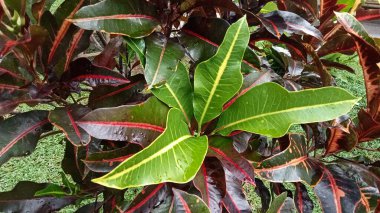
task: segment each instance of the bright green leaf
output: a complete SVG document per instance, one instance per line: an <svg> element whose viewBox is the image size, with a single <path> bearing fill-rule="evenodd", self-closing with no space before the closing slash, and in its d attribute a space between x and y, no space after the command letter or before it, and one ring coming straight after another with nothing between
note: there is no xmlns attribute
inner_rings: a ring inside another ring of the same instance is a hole
<svg viewBox="0 0 380 213"><path fill-rule="evenodd" d="M200 130L201 125L217 117L222 111L223 105L239 91L243 80L240 72L241 68L241 64L249 39L249 31L247 22L245 16L238 21L230 26L226 34L224 39L217 52L214 56L198 65L195 72L194 83L194 113L199 125Z"/></svg>
<svg viewBox="0 0 380 213"><path fill-rule="evenodd" d="M215 131L223 135L227 135L235 130L241 130L264 135L271 137L280 137L286 134L292 124L300 124L318 122L331 120L349 112L352 107L359 99L353 96L346 91L340 88L332 87L305 90L294 92L289 92L279 85L274 83L266 83L253 88L237 99L235 103L225 111L221 115Z"/></svg>
<svg viewBox="0 0 380 213"><path fill-rule="evenodd" d="M185 183L193 179L200 167L206 155L208 144L206 136L198 137L193 137L189 131L186 123L183 118L181 111L176 109L170 109L167 120L167 127L163 134L158 137L151 145L129 158L109 173L102 177L93 180L93 182L112 188L121 189L156 184L164 182Z"/></svg>
<svg viewBox="0 0 380 213"><path fill-rule="evenodd" d="M193 108L192 104L193 96L193 89L189 78L189 74L187 71L185 66L181 63L179 63L174 74L169 78L165 84L158 88L153 88L152 91L155 96L165 103L172 107L174 107L182 111L188 124L190 124L193 113Z"/></svg>

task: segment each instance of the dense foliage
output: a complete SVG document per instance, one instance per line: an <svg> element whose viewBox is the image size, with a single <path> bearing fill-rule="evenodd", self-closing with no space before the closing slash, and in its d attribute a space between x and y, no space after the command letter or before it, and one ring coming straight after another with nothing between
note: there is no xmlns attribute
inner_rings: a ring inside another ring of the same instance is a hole
<svg viewBox="0 0 380 213"><path fill-rule="evenodd" d="M261 199L261 212L312 212L314 207L307 190L312 188L324 212L366 212L379 210L380 164L363 158L326 160L338 152L351 150L363 142L368 142L380 137L380 50L358 20L376 19L380 17L378 10L358 9L360 1L349 1L346 5L338 4L337 0L240 0L66 0L53 14L49 11L51 0L0 0L0 166L11 158L26 156L33 152L40 138L64 132L66 148L62 166L63 171L72 177L73 183L63 174L63 184L20 182L12 191L0 193L0 212L52 212L71 204L102 195L102 200L96 200L82 207L78 212L104 211L113 212L251 212L242 187L245 183L255 187L255 192ZM354 73L353 68L332 60L329 56L336 53L351 55L356 53L360 58L367 94L367 107L360 110L356 120L346 115L359 99L335 85L335 81L330 72L331 67ZM20 104L36 105L43 104L52 106L53 110L16 111ZM134 187L144 187L132 202L125 201L124 192ZM301 126L304 133L288 133L292 125ZM288 193L283 183L294 184L295 194Z"/></svg>

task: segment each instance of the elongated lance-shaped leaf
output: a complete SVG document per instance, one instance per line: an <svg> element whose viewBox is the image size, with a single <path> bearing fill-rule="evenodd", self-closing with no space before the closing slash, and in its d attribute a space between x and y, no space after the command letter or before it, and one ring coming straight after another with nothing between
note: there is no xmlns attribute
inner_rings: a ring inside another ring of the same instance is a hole
<svg viewBox="0 0 380 213"><path fill-rule="evenodd" d="M151 4L146 1L134 0L106 0L93 5L87 6L80 9L70 21L76 25L84 29L91 30L104 31L110 33L125 35L131 37L137 38L146 36L152 33L159 23L156 17L155 9Z"/></svg>
<svg viewBox="0 0 380 213"><path fill-rule="evenodd" d="M160 87L154 88L152 90L153 94L162 101L171 107L174 107L178 109L183 113L187 123L190 125L191 120L193 115L193 108L192 104L193 98L193 89L189 78L189 74L187 71L185 66L181 63L179 63L174 74L169 78L165 84Z"/></svg>
<svg viewBox="0 0 380 213"><path fill-rule="evenodd" d="M186 213L195 213L200 212L205 213L209 213L210 211L207 206L201 198L197 196L178 189L173 188L172 190L174 195L173 200L173 204L172 202L173 207L170 212L173 213L183 212Z"/></svg>
<svg viewBox="0 0 380 213"><path fill-rule="evenodd" d="M226 169L225 168L226 186L226 194L222 201L224 206L228 211L229 212L243 212L248 213L252 212L249 204L247 200L243 191L243 186L241 181L235 177L233 173L232 173Z"/></svg>
<svg viewBox="0 0 380 213"><path fill-rule="evenodd" d="M192 137L189 132L187 125L183 118L182 112L176 109L171 109L168 114L167 123L167 127L162 135L161 135L150 145L141 151L125 161L112 171L104 176L93 180L93 182L109 187L119 189L155 184L166 182L185 183L194 178L202 163L206 154L208 146L206 136L198 137Z"/></svg>
<svg viewBox="0 0 380 213"><path fill-rule="evenodd" d="M109 172L115 168L121 163L132 156L136 153L141 150L141 146L134 144L131 143L126 146L125 147L109 151L106 151L96 152L88 155L85 160L82 160L85 164L91 171L98 172L105 172L103 173Z"/></svg>
<svg viewBox="0 0 380 213"><path fill-rule="evenodd" d="M146 146L160 135L165 130L166 118L168 110L168 107L161 102L157 98L152 97L142 104L121 106L112 108L100 108L89 113L77 122L77 124L93 137L100 139L122 141L128 141Z"/></svg>
<svg viewBox="0 0 380 213"><path fill-rule="evenodd" d="M221 200L225 197L226 193L226 184L225 173L222 165L218 159L213 157L207 157L204 161L199 171L193 181L196 188L201 192L202 198L205 202L209 208L211 212L221 212L222 208Z"/></svg>
<svg viewBox="0 0 380 213"><path fill-rule="evenodd" d="M175 71L180 59L184 56L184 51L182 47L177 43L172 41L167 38L162 34L154 34L145 39L146 47L146 62L144 74L145 74L145 78L151 89L156 85L164 83Z"/></svg>
<svg viewBox="0 0 380 213"><path fill-rule="evenodd" d="M49 112L45 111L32 111L20 114L19 114L0 122L0 166L7 161L12 157L16 157L28 155L33 152L42 133L48 131L51 127L47 118Z"/></svg>
<svg viewBox="0 0 380 213"><path fill-rule="evenodd" d="M307 144L304 137L298 134L292 134L287 137L282 138L282 144L288 145L285 150L277 154L272 156L261 162L259 167L254 171L263 178L271 181L272 182L282 183L285 182L297 182L302 181L307 183L313 185L320 179L321 175L317 161L312 159L307 156Z"/></svg>
<svg viewBox="0 0 380 213"><path fill-rule="evenodd" d="M78 105L73 106L64 108L58 108L54 110L49 112L49 119L52 124L63 131L65 133L66 137L74 146L78 146L87 145L90 141L91 138L89 134L82 129L76 124L76 120L79 120L81 117L90 112L90 109L86 107Z"/></svg>
<svg viewBox="0 0 380 213"><path fill-rule="evenodd" d="M336 13L337 19L342 25L345 29L354 39L356 45L361 66L362 66L366 89L367 97L367 105L369 112L375 120L380 121L380 79L379 77L380 73L380 69L379 65L380 61L380 50L376 46L374 41L365 30L364 26L351 15L347 13Z"/></svg>
<svg viewBox="0 0 380 213"><path fill-rule="evenodd" d="M294 198L294 202L297 209L299 213L312 213L314 206L313 202L310 197L306 188L304 184L297 182L299 183L295 183L296 190L295 191Z"/></svg>
<svg viewBox="0 0 380 213"><path fill-rule="evenodd" d="M37 183L26 181L22 181L17 184L11 191L5 192L0 192L0 212L55 212L66 206L74 203L78 198L74 196L65 196L60 198L52 196L42 196L38 197L34 196L36 192L45 188L46 188L47 184L43 183Z"/></svg>
<svg viewBox="0 0 380 213"><path fill-rule="evenodd" d="M209 151L208 156L212 156L216 157L220 160L223 165L225 169L229 170L234 176L236 178L240 181L249 183L255 186L254 179L254 173L253 166L237 152L234 148L232 139L224 137L216 136L214 137L210 137L209 142Z"/></svg>
<svg viewBox="0 0 380 213"><path fill-rule="evenodd" d="M284 192L278 196L275 197L271 203L271 204L268 210L267 209L267 213L277 213L281 212L281 208L284 204L287 197L287 194L288 193Z"/></svg>
<svg viewBox="0 0 380 213"><path fill-rule="evenodd" d="M223 105L239 91L243 81L242 76L240 72L242 59L249 40L249 33L248 26L245 16L238 21L230 26L220 47L215 55L211 58L199 64L195 70L194 85L194 113L199 125L197 129L201 130L201 125L217 117L222 111Z"/></svg>
<svg viewBox="0 0 380 213"><path fill-rule="evenodd" d="M346 91L340 88L330 87L318 89L313 89L294 92L289 92L279 85L274 83L265 83L253 88L240 97L225 111L221 115L215 131L223 135L227 135L235 130L241 130L264 135L271 137L280 137L285 134L292 124L299 124L326 121L330 120L347 113L358 100Z"/></svg>
<svg viewBox="0 0 380 213"><path fill-rule="evenodd" d="M162 183L161 184L148 186L144 188L142 192L137 195L128 207L126 211L125 210L126 213L143 212L152 212L153 210L157 210L161 209L163 204L161 200L165 200L165 204L167 199L170 199L170 202L172 197L170 188L168 184ZM165 208L166 211L163 212L169 212ZM159 204L158 206L156 205Z"/></svg>
<svg viewBox="0 0 380 213"><path fill-rule="evenodd" d="M316 186L315 185L314 191L318 198L321 204L321 206L324 212L334 212L338 213L349 212L355 212L356 206L359 202L361 198L360 190L357 184L351 179L347 176L341 168L334 164L323 167L323 174L322 178Z"/></svg>
<svg viewBox="0 0 380 213"><path fill-rule="evenodd" d="M145 67L145 43L144 39L135 39L127 37L124 37L125 40L127 44L137 55L140 61L142 66Z"/></svg>

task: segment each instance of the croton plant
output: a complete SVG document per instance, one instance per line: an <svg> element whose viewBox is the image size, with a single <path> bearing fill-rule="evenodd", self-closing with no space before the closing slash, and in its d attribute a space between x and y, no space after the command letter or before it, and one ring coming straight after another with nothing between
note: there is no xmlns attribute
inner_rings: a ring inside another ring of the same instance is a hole
<svg viewBox="0 0 380 213"><path fill-rule="evenodd" d="M40 138L59 133L65 134L65 154L62 161L63 185L48 183L19 182L12 191L0 193L0 212L52 212L87 199L87 204L77 212L231 212L250 212L254 209L264 212L312 212L315 207L309 195L315 194L323 212L364 212L379 211L380 163L360 159L331 158L338 152L351 150L363 142L369 142L380 137L380 50L359 21L380 18L380 10L366 10L359 7L360 1L316 0L119 0L65 0L53 14L49 9L53 1L45 0L0 0L0 166L11 158L26 156L33 152ZM359 99L337 86L329 69L356 72L350 67L333 60L331 54L358 54L365 82L367 105L352 120L347 114ZM255 187L253 193L262 200L258 207L246 200L248 186ZM33 110L27 112L18 110L19 104L27 104L36 109L42 104L52 110ZM142 190L133 201L126 200L125 193L137 187ZM287 190L291 185L296 190L291 193Z"/></svg>

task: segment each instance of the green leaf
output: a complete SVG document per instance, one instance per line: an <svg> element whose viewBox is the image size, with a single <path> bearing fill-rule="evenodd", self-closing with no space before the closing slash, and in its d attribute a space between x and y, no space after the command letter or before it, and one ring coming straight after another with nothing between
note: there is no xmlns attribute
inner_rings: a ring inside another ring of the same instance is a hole
<svg viewBox="0 0 380 213"><path fill-rule="evenodd" d="M185 183L193 179L200 167L205 157L208 146L206 136L198 137L192 137L189 132L187 125L182 115L182 112L176 109L171 109L168 114L167 123L167 127L163 134L158 137L154 142L143 150L129 158L108 174L99 178L93 180L93 182L112 188L121 189L156 184L164 182Z"/></svg>
<svg viewBox="0 0 380 213"><path fill-rule="evenodd" d="M194 80L194 113L199 125L199 130L201 129L201 125L217 117L222 112L222 108L224 104L238 92L242 84L243 80L242 76L240 72L241 68L241 64L249 39L249 31L247 22L245 16L238 21L230 26L223 41L216 54L211 58L199 64L196 69Z"/></svg>
<svg viewBox="0 0 380 213"><path fill-rule="evenodd" d="M124 37L125 41L126 41L128 46L136 53L140 61L142 66L145 67L145 43L144 39L135 39L127 37Z"/></svg>
<svg viewBox="0 0 380 213"><path fill-rule="evenodd" d="M93 5L82 7L70 21L81 28L89 30L105 31L105 32L124 35L135 38L138 38L146 36L152 33L160 22L154 17L156 16L155 9L152 5L145 1L135 0L105 0Z"/></svg>
<svg viewBox="0 0 380 213"><path fill-rule="evenodd" d="M177 43L167 39L164 35L160 34L155 34L145 39L146 45L146 62L144 74L147 82L151 88L156 85L164 83L175 71L180 59L184 56L184 51L182 47Z"/></svg>
<svg viewBox="0 0 380 213"><path fill-rule="evenodd" d="M47 196L62 197L66 195L70 195L70 193L68 193L60 186L56 184L48 184L46 188L43 189L36 192L35 195L36 196Z"/></svg>
<svg viewBox="0 0 380 213"><path fill-rule="evenodd" d="M234 130L241 130L264 135L271 137L280 137L286 134L291 125L318 122L331 120L349 112L352 107L359 99L355 97L343 89L335 87L329 87L292 92L289 92L279 85L274 83L266 83L253 88L243 95L238 98L227 110L222 113L218 122L217 127L214 131L226 136Z"/></svg>
<svg viewBox="0 0 380 213"><path fill-rule="evenodd" d="M193 113L193 108L192 104L193 96L193 89L189 78L189 74L187 71L185 66L181 63L177 67L175 73L169 78L165 84L160 87L152 89L153 94L162 101L171 107L179 109L184 115L187 123L190 124Z"/></svg>

